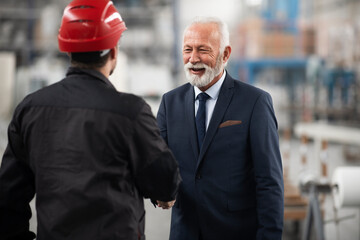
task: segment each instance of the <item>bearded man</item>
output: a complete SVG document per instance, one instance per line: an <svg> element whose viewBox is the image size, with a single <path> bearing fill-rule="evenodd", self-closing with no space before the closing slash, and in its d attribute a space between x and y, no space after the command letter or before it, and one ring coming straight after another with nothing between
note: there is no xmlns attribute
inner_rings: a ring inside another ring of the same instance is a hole
<svg viewBox="0 0 360 240"><path fill-rule="evenodd" d="M272 104L271 96L264 91L234 79L224 70L231 53L229 42L229 34L226 24L216 18L197 18L184 30L183 47L183 58L185 74L189 82L163 95L157 118L161 134L174 154L179 166L182 180L172 213L170 239L175 240L264 239L281 239L283 224L283 189L282 166L278 142L277 123ZM167 204L172 206L172 202Z"/></svg>

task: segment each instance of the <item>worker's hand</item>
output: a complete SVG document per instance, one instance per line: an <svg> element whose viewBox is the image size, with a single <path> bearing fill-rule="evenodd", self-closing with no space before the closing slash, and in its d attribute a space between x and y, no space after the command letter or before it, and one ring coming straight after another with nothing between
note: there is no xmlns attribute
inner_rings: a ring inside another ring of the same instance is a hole
<svg viewBox="0 0 360 240"><path fill-rule="evenodd" d="M157 201L157 206L162 208L163 209L171 209L169 208L173 207L174 204L176 200L172 200L174 201L165 202L161 201Z"/></svg>

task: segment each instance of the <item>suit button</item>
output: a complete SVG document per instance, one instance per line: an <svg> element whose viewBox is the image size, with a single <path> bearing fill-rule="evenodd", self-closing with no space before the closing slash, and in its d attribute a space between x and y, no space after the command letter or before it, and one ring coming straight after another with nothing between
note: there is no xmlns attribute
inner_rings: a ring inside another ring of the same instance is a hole
<svg viewBox="0 0 360 240"><path fill-rule="evenodd" d="M202 178L200 177L202 177L200 173L199 172L196 176L197 181L198 180Z"/></svg>

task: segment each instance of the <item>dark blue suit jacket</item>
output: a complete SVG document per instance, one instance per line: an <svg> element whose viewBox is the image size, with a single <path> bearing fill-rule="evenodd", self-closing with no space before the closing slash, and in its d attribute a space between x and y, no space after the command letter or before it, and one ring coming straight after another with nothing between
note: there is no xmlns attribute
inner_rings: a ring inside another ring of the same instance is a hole
<svg viewBox="0 0 360 240"><path fill-rule="evenodd" d="M179 87L165 94L162 99L157 118L161 133L177 159L183 181L180 187L176 203L172 210L172 216L170 240L198 240L200 233L203 240L262 239L281 239L283 223L283 188L282 165L278 141L277 124L270 95L266 92L252 86L233 79L227 74L223 84L201 149L198 149L194 114L194 89L189 83Z"/></svg>

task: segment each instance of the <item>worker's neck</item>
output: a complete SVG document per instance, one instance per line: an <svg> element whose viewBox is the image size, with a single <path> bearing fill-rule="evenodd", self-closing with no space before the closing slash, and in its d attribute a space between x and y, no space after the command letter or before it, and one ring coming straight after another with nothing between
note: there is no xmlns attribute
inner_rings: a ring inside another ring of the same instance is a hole
<svg viewBox="0 0 360 240"><path fill-rule="evenodd" d="M98 71L103 74L106 78L110 78L109 77L111 73L111 68L110 70L104 66L104 67L96 69Z"/></svg>
<svg viewBox="0 0 360 240"><path fill-rule="evenodd" d="M103 67L96 69L96 70L100 72L107 78L109 78L109 77L112 73L114 69L113 65L111 61L107 61L107 62Z"/></svg>

